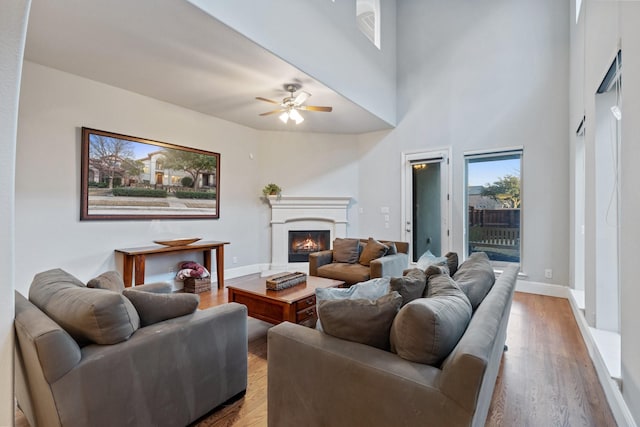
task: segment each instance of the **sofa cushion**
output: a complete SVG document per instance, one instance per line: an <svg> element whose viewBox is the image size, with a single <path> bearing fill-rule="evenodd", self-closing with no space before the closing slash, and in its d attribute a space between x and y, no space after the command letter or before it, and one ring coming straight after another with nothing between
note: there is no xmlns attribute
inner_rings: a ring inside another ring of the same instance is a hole
<svg viewBox="0 0 640 427"><path fill-rule="evenodd" d="M358 261L359 251L359 239L340 238L336 238L333 243L333 262L338 263L346 263L353 264Z"/></svg>
<svg viewBox="0 0 640 427"><path fill-rule="evenodd" d="M380 242L370 237L367 242L359 258L359 263L365 266L369 266L371 261L379 258L385 255L388 251L388 247Z"/></svg>
<svg viewBox="0 0 640 427"><path fill-rule="evenodd" d="M495 281L495 275L487 255L483 252L477 252L472 254L467 260L460 265L453 278L461 289L468 297L474 311L478 307L493 285Z"/></svg>
<svg viewBox="0 0 640 427"><path fill-rule="evenodd" d="M458 254L455 252L449 252L444 255L446 259L447 266L449 270L450 275L453 276L456 272L458 268L459 262Z"/></svg>
<svg viewBox="0 0 640 427"><path fill-rule="evenodd" d="M369 280L370 276L370 269L362 265L356 263L352 264L342 263L329 263L321 266L317 268L317 274L321 277L344 281L348 283L353 284Z"/></svg>
<svg viewBox="0 0 640 427"><path fill-rule="evenodd" d="M112 291L121 293L125 289L124 283L122 277L119 272L115 271L108 271L92 279L87 282L87 287L91 288L111 290Z"/></svg>
<svg viewBox="0 0 640 427"><path fill-rule="evenodd" d="M419 269L412 269L407 271L402 277L395 277L390 279L390 292L397 291L402 297L402 306L403 306L415 299L422 297L426 287L426 277L424 272Z"/></svg>
<svg viewBox="0 0 640 427"><path fill-rule="evenodd" d="M79 344L85 344L91 342L98 344L114 344L128 339L139 327L140 319L133 305L121 294L107 290L87 288L71 275L59 269L36 274L29 290L29 300L68 332Z"/></svg>
<svg viewBox="0 0 640 427"><path fill-rule="evenodd" d="M391 350L403 358L410 361L437 366L442 362L453 349L462 336L471 318L472 313L471 306L466 296L446 273L430 277L429 297L413 300L402 308L397 315L393 323L390 334Z"/></svg>
<svg viewBox="0 0 640 427"><path fill-rule="evenodd" d="M130 300L137 312L140 318L141 326L146 326L169 319L193 313L198 307L200 300L199 296L195 294L183 293L178 294L156 293L132 289L125 289L122 294Z"/></svg>
<svg viewBox="0 0 640 427"><path fill-rule="evenodd" d="M402 296L397 292L392 292L375 300L365 299L322 300L318 305L317 311L322 320L322 327L325 333L339 338L372 346L385 350L389 350L389 334L392 323L402 302Z"/></svg>
<svg viewBox="0 0 640 427"><path fill-rule="evenodd" d="M376 300L389 292L390 280L387 276L383 278L376 278L356 284L348 288L316 288L316 304L317 312L320 302L327 300L360 299ZM318 312L318 321L315 328L322 330L321 321L321 316Z"/></svg>

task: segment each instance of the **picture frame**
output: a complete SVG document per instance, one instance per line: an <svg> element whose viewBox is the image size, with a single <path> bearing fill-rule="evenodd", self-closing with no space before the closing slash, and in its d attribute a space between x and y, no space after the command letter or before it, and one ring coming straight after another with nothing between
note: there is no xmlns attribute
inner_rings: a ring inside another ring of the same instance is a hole
<svg viewBox="0 0 640 427"><path fill-rule="evenodd" d="M81 220L135 220L158 219L220 219L220 157L219 153L105 131L82 127L81 148Z"/></svg>

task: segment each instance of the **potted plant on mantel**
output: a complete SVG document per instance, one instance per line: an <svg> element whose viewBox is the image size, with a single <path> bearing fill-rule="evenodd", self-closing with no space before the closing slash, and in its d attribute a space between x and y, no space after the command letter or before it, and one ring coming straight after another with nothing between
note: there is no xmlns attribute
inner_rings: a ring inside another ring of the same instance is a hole
<svg viewBox="0 0 640 427"><path fill-rule="evenodd" d="M275 196L280 197L282 190L278 185L273 183L269 183L264 187L262 191L264 196L266 197L271 196Z"/></svg>

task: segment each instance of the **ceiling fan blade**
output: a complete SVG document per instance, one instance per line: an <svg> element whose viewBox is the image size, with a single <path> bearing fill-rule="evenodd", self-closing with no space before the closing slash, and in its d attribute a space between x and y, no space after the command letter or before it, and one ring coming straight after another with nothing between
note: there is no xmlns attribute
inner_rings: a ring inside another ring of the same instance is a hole
<svg viewBox="0 0 640 427"><path fill-rule="evenodd" d="M306 92L302 91L295 97L295 98L293 101L294 105L299 106L305 102L305 101L312 95Z"/></svg>
<svg viewBox="0 0 640 427"><path fill-rule="evenodd" d="M278 105L279 105L282 103L265 98L261 97L256 97L257 100L259 100L267 102Z"/></svg>
<svg viewBox="0 0 640 427"><path fill-rule="evenodd" d="M299 106L298 109L310 111L328 112L332 112L332 107L322 106Z"/></svg>
<svg viewBox="0 0 640 427"><path fill-rule="evenodd" d="M259 114L261 116L265 116L282 112L287 111L286 109L279 109L275 110Z"/></svg>

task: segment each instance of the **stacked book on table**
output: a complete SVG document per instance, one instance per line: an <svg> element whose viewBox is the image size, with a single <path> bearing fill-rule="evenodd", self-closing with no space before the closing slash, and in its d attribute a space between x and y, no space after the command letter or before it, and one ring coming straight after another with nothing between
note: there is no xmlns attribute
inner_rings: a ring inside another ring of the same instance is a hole
<svg viewBox="0 0 640 427"><path fill-rule="evenodd" d="M267 289L272 290L280 290L288 288L297 285L301 283L306 282L307 278L307 274L300 272L295 272L293 273L287 272L271 276L266 279L266 285Z"/></svg>

